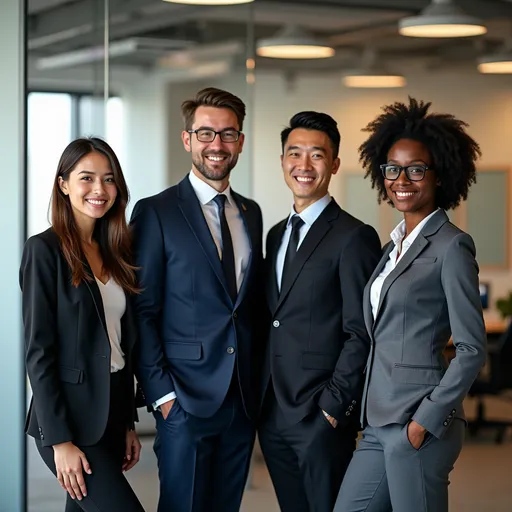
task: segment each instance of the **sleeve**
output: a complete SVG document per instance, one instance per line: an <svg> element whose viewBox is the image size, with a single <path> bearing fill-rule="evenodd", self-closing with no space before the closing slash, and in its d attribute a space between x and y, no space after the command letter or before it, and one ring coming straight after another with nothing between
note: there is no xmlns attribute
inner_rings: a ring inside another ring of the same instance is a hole
<svg viewBox="0 0 512 512"><path fill-rule="evenodd" d="M152 206L148 202L143 200L136 204L132 215L131 222L133 233L135 262L138 268L137 275L142 292L134 297L135 314L139 338L136 366L136 376L143 390L148 406L152 407L153 403L175 390L165 356L159 328L164 300L166 259L162 227L157 214Z"/></svg>
<svg viewBox="0 0 512 512"><path fill-rule="evenodd" d="M475 257L475 246L470 236L462 232L452 240L444 256L441 279L445 295L456 356L451 362L442 379L429 396L425 397L416 411L412 419L424 427L436 437L442 438L457 411L486 360L486 336L479 291L478 266Z"/></svg>
<svg viewBox="0 0 512 512"><path fill-rule="evenodd" d="M363 225L354 230L346 245L339 262L339 274L342 297L342 308L343 328L345 340L333 374L320 396L318 403L319 407L336 419L341 427L346 424L360 402L364 380L364 370L370 350L370 339L365 326L363 311L363 291L381 257L381 246L379 238L375 230L370 225Z"/></svg>
<svg viewBox="0 0 512 512"><path fill-rule="evenodd" d="M22 292L22 308L26 354L26 367L33 394L33 404L38 422L43 446L50 446L73 440L73 436L60 386L58 367L57 302L57 272L55 254L45 241L36 236L29 239L24 248L20 271L20 285Z"/></svg>

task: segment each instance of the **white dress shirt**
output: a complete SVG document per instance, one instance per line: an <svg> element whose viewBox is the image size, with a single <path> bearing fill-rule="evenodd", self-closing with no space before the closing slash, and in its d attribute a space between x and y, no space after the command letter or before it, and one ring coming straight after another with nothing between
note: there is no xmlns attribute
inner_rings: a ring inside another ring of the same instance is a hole
<svg viewBox="0 0 512 512"><path fill-rule="evenodd" d="M294 215L298 215L302 219L304 223L299 230L299 239L297 251L311 227L331 201L330 195L326 194L325 196L308 207L299 214L297 214L293 204L287 223L276 258L276 277L279 291L280 291L285 257L287 248L290 238L292 229L291 220Z"/></svg>
<svg viewBox="0 0 512 512"><path fill-rule="evenodd" d="M239 291L247 271L251 250L250 242L242 216L236 203L232 196L230 186L229 186L221 193L226 195L225 210L226 219L229 227L233 245L237 290ZM218 251L219 257L222 260L222 240L219 210L213 199L220 193L195 175L193 171L190 171L189 178L191 184L199 200L206 221ZM160 405L176 398L176 393L172 392L153 403L153 405L156 410Z"/></svg>
<svg viewBox="0 0 512 512"><path fill-rule="evenodd" d="M126 297L123 289L111 277L105 284L97 278L96 279L102 299L107 327L107 331L111 347L111 373L124 369L125 363L124 354L121 348L121 319L125 312L126 308Z"/></svg>
<svg viewBox="0 0 512 512"><path fill-rule="evenodd" d="M374 281L371 286L370 292L370 296L373 318L375 320L381 293L384 282L388 275L394 270L398 263L403 257L428 221L439 209L438 208L420 222L405 239L406 231L405 220L402 220L391 233L390 236L395 246L389 255L389 257L383 269L379 275Z"/></svg>

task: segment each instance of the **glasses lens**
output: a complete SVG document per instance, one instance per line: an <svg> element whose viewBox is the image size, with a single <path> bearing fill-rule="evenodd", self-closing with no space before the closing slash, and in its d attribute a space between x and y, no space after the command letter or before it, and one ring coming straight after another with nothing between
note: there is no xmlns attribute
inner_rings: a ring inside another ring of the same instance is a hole
<svg viewBox="0 0 512 512"><path fill-rule="evenodd" d="M421 166L410 166L406 168L406 174L410 181L420 181L424 178L425 172L425 168Z"/></svg>
<svg viewBox="0 0 512 512"><path fill-rule="evenodd" d="M196 132L197 138L199 141L204 142L211 142L214 140L215 136L215 132L212 130L205 129L201 129Z"/></svg>
<svg viewBox="0 0 512 512"><path fill-rule="evenodd" d="M224 142L236 142L238 139L238 132L233 130L225 130L220 133L221 139Z"/></svg>
<svg viewBox="0 0 512 512"><path fill-rule="evenodd" d="M387 166L383 166L383 173L385 178L391 180L396 180L398 177L400 173L400 167L392 165L385 165Z"/></svg>

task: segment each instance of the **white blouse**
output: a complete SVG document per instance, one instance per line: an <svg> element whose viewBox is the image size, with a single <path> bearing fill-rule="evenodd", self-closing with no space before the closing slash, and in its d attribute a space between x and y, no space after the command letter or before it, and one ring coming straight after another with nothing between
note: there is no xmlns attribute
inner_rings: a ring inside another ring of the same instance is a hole
<svg viewBox="0 0 512 512"><path fill-rule="evenodd" d="M118 371L124 368L125 364L124 354L121 348L121 319L125 312L126 308L126 297L123 289L111 278L104 285L97 277L96 279L102 298L109 339L111 347L111 373Z"/></svg>
<svg viewBox="0 0 512 512"><path fill-rule="evenodd" d="M419 223L409 235L405 238L406 231L405 220L402 220L390 234L392 240L395 246L389 255L389 257L379 276L373 282L370 289L370 296L373 318L375 320L381 293L384 282L388 275L394 270L398 263L403 257L412 244L428 221L439 209L438 208Z"/></svg>

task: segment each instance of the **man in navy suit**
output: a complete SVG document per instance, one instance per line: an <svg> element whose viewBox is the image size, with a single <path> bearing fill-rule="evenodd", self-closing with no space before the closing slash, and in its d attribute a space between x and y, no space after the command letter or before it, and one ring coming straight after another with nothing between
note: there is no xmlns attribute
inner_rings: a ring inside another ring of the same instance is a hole
<svg viewBox="0 0 512 512"><path fill-rule="evenodd" d="M244 142L242 129L246 105L237 97L220 89L206 88L181 106L185 127L182 133L183 146L192 155L192 170L180 183L136 204L132 217L136 260L142 292L135 300L140 338L138 375L148 406L154 409L157 431L154 449L158 459L160 486L159 512L239 511L255 434L253 422L257 414L258 346L262 345L256 322L262 312L260 268L262 264L262 220L260 208L256 203L235 193L229 186L230 171L235 167Z"/></svg>

